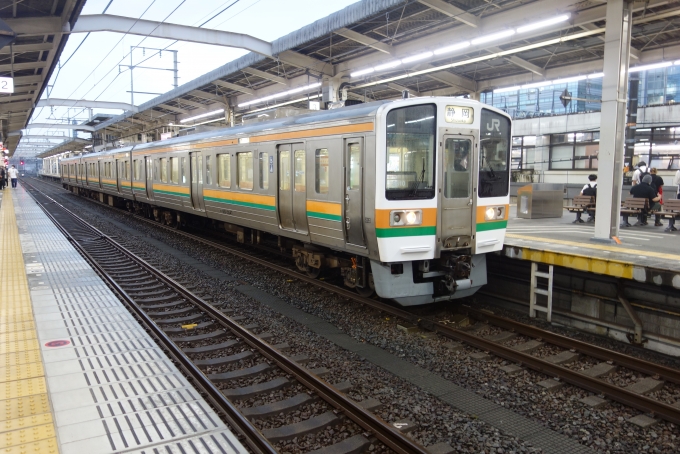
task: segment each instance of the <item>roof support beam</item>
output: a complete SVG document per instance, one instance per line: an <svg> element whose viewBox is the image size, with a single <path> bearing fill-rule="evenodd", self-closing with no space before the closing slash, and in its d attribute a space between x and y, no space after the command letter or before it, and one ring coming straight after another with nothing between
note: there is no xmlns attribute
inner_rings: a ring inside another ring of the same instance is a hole
<svg viewBox="0 0 680 454"><path fill-rule="evenodd" d="M35 107L54 106L79 107L107 109L119 109L137 112L137 107L127 103L115 102L70 99L52 98L38 100Z"/></svg>
<svg viewBox="0 0 680 454"><path fill-rule="evenodd" d="M479 26L479 19L475 16L468 13L464 10L454 6L441 0L417 0L422 4L427 6L430 8L446 15L475 28Z"/></svg>
<svg viewBox="0 0 680 454"><path fill-rule="evenodd" d="M335 31L334 33L372 48L381 52L389 55L393 54L392 46L388 45L377 40L364 35L346 28L342 28Z"/></svg>
<svg viewBox="0 0 680 454"><path fill-rule="evenodd" d="M226 105L226 98L221 97L215 94L205 92L201 90L193 90L189 92L186 94L196 97L217 102L225 103Z"/></svg>
<svg viewBox="0 0 680 454"><path fill-rule="evenodd" d="M31 75L29 76L20 76L14 78L14 84L15 88L19 86L23 86L40 84L42 81L42 75Z"/></svg>
<svg viewBox="0 0 680 454"><path fill-rule="evenodd" d="M196 102L189 100L188 100L181 98L177 98L176 101L178 104L185 105L201 109L207 107L206 105Z"/></svg>
<svg viewBox="0 0 680 454"><path fill-rule="evenodd" d="M477 91L477 82L471 79L451 73L447 71L439 71L431 73L427 74L427 76L435 80L448 85L452 87L456 87L460 88L462 92L473 92ZM421 69L429 69L435 67L432 65L426 64L420 66Z"/></svg>
<svg viewBox="0 0 680 454"><path fill-rule="evenodd" d="M41 123L29 123L24 129L61 129L76 130L93 132L95 127L86 125L78 125L62 123L61 124Z"/></svg>
<svg viewBox="0 0 680 454"><path fill-rule="evenodd" d="M324 75L334 76L334 69L332 64L324 62L300 53L288 50L286 50L278 55L279 60L285 63L302 68L316 71Z"/></svg>
<svg viewBox="0 0 680 454"><path fill-rule="evenodd" d="M401 92L408 90L410 94L414 94L416 96L420 96L420 92L408 88L404 86L400 85L396 83L391 82L386 84L387 87L393 90Z"/></svg>
<svg viewBox="0 0 680 454"><path fill-rule="evenodd" d="M12 112L17 112L24 111L33 107L33 101L21 101L17 102L2 104L0 104L0 114Z"/></svg>
<svg viewBox="0 0 680 454"><path fill-rule="evenodd" d="M505 57L505 60L517 66L527 70L542 77L546 76L545 75L545 70L519 57L513 55L511 56ZM496 53L504 51L499 47L492 47L486 50L490 51L488 52Z"/></svg>
<svg viewBox="0 0 680 454"><path fill-rule="evenodd" d="M44 17L8 18L4 20L11 29L18 35L42 35L62 33L70 31L68 23L64 23L61 17L51 16L46 16Z"/></svg>
<svg viewBox="0 0 680 454"><path fill-rule="evenodd" d="M54 47L54 43L44 42L45 43L25 44L21 44L12 46L12 51L16 54L31 52L49 51ZM11 54L10 46L4 46L0 51L0 55Z"/></svg>
<svg viewBox="0 0 680 454"><path fill-rule="evenodd" d="M12 70L16 71L23 70L30 70L37 69L45 67L45 62L39 62L16 63L12 66L11 64L4 64L0 65L0 72L8 72Z"/></svg>
<svg viewBox="0 0 680 454"><path fill-rule="evenodd" d="M201 28L111 15L81 15L73 28L72 33L106 31L168 39L245 49L266 56L272 56L272 44L249 35Z"/></svg>
<svg viewBox="0 0 680 454"><path fill-rule="evenodd" d="M157 107L175 112L179 114L187 114L190 112L189 111L176 107L168 105L169 104L159 104L155 107Z"/></svg>
<svg viewBox="0 0 680 454"><path fill-rule="evenodd" d="M289 87L289 81L284 78L270 74L266 72L249 67L242 70L242 71L258 77L278 83Z"/></svg>
<svg viewBox="0 0 680 454"><path fill-rule="evenodd" d="M227 82L220 80L216 80L212 83L220 87L232 90L241 92L241 93L253 95L255 91L249 88L238 85L233 83Z"/></svg>

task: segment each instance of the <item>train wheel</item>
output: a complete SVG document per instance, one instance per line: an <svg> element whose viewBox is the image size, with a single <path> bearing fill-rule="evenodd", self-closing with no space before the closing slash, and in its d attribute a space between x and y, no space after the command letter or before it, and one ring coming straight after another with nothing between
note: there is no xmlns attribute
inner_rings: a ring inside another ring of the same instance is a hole
<svg viewBox="0 0 680 454"><path fill-rule="evenodd" d="M314 279L316 279L321 275L322 269L320 268L316 268L308 266L307 267L305 271L308 276Z"/></svg>
<svg viewBox="0 0 680 454"><path fill-rule="evenodd" d="M373 296L375 292L372 272L368 276L369 285L365 287L355 287L356 292L361 296L367 298Z"/></svg>

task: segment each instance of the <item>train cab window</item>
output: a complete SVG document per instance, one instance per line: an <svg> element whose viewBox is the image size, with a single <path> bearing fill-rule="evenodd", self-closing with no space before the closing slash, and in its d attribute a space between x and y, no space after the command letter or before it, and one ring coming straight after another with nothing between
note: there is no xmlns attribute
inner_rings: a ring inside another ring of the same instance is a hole
<svg viewBox="0 0 680 454"><path fill-rule="evenodd" d="M230 154L223 154L217 155L218 165L218 184L220 187L229 188L231 187L231 165Z"/></svg>
<svg viewBox="0 0 680 454"><path fill-rule="evenodd" d="M180 170L179 166L180 162L179 163L179 158L175 157L171 157L173 158L170 158L170 169L171 167L170 178L172 183L177 184L179 183L179 176Z"/></svg>
<svg viewBox="0 0 680 454"><path fill-rule="evenodd" d="M510 120L505 116L483 108L481 117L478 190L479 197L484 198L508 196L510 173L509 169L510 131Z"/></svg>
<svg viewBox="0 0 680 454"><path fill-rule="evenodd" d="M160 178L161 182L168 182L168 159L166 158L161 158L160 161Z"/></svg>
<svg viewBox="0 0 680 454"><path fill-rule="evenodd" d="M444 153L444 179L443 183L444 191L445 198L469 198L470 194L470 160L472 144L470 139L452 138L447 138L445 142Z"/></svg>
<svg viewBox="0 0 680 454"><path fill-rule="evenodd" d="M244 152L242 153L237 153L237 183L239 188L242 189L253 190L253 165L252 152Z"/></svg>
<svg viewBox="0 0 680 454"><path fill-rule="evenodd" d="M317 194L324 194L328 193L329 181L329 158L328 149L324 148L320 149L317 149L315 153L315 189Z"/></svg>
<svg viewBox="0 0 680 454"><path fill-rule="evenodd" d="M205 183L208 185L212 185L212 156L206 156L206 179Z"/></svg>
<svg viewBox="0 0 680 454"><path fill-rule="evenodd" d="M295 150L294 155L295 176L294 189L297 192L305 192L306 188L305 156L305 150Z"/></svg>
<svg viewBox="0 0 680 454"><path fill-rule="evenodd" d="M436 110L436 105L426 104L393 109L387 114L386 137L387 146L386 153L386 192L385 197L390 200L432 199L436 193L434 188L435 180Z"/></svg>
<svg viewBox="0 0 680 454"><path fill-rule="evenodd" d="M268 189L269 185L269 153L263 152L259 152L259 185L260 189L264 189L264 190Z"/></svg>

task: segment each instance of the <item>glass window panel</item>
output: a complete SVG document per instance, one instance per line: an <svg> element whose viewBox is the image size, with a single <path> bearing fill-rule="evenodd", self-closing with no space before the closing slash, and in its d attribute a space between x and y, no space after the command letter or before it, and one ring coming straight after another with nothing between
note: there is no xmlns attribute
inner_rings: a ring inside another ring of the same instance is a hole
<svg viewBox="0 0 680 454"><path fill-rule="evenodd" d="M279 189L287 191L290 190L291 164L290 161L290 151L285 150L279 152Z"/></svg>
<svg viewBox="0 0 680 454"><path fill-rule="evenodd" d="M217 155L218 165L218 185L221 187L230 188L231 184L231 177L230 158L230 154L224 154L220 155Z"/></svg>
<svg viewBox="0 0 680 454"><path fill-rule="evenodd" d="M305 159L305 150L295 150L294 154L295 162L295 192L304 192L306 189Z"/></svg>
<svg viewBox="0 0 680 454"><path fill-rule="evenodd" d="M182 157L181 160L180 170L181 176L181 180L183 184L186 184L187 183L186 178L186 157Z"/></svg>
<svg viewBox="0 0 680 454"><path fill-rule="evenodd" d="M129 161L125 161L125 179L128 180L130 179L130 161L128 160Z"/></svg>
<svg viewBox="0 0 680 454"><path fill-rule="evenodd" d="M168 167L167 158L161 158L160 161L160 180L163 182L168 182L168 174L167 176L168 171Z"/></svg>
<svg viewBox="0 0 680 454"><path fill-rule="evenodd" d="M361 185L361 148L360 144L350 144L349 147L350 160L349 167L350 165L349 174L349 188L352 190L360 189Z"/></svg>
<svg viewBox="0 0 680 454"><path fill-rule="evenodd" d="M268 189L269 185L269 153L261 152L259 155L259 181L260 189Z"/></svg>
<svg viewBox="0 0 680 454"><path fill-rule="evenodd" d="M324 194L328 193L329 181L329 158L328 149L325 148L321 149L317 149L315 153L315 189L317 194Z"/></svg>
<svg viewBox="0 0 680 454"><path fill-rule="evenodd" d="M179 183L179 165L180 163L179 158L175 157L171 158L170 157L171 171L171 182L177 184Z"/></svg>
<svg viewBox="0 0 680 454"><path fill-rule="evenodd" d="M198 183L202 185L203 183L203 158L202 154L198 156L197 169Z"/></svg>
<svg viewBox="0 0 680 454"><path fill-rule="evenodd" d="M470 194L470 161L471 141L467 139L452 138L448 138L445 143L444 158L444 196L447 198L469 198Z"/></svg>
<svg viewBox="0 0 680 454"><path fill-rule="evenodd" d="M253 165L252 152L244 152L242 153L237 153L237 177L238 187L241 189L253 190Z"/></svg>
<svg viewBox="0 0 680 454"><path fill-rule="evenodd" d="M551 156L550 169L571 169L573 166L573 145L567 145L565 146L553 146L551 152Z"/></svg>
<svg viewBox="0 0 680 454"><path fill-rule="evenodd" d="M212 185L212 156L206 156L206 184L208 185Z"/></svg>
<svg viewBox="0 0 680 454"><path fill-rule="evenodd" d="M482 108L479 153L479 187L478 191L479 197L498 197L508 195L510 178L510 145L511 141L510 130L510 120L505 116Z"/></svg>

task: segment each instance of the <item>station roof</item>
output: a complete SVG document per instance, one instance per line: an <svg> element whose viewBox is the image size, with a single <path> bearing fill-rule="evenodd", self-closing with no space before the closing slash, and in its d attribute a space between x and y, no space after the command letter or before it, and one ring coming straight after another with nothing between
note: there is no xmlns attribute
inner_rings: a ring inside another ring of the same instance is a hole
<svg viewBox="0 0 680 454"><path fill-rule="evenodd" d="M69 36L68 32L75 23L86 0L0 0L0 17L16 34L16 38L11 47L8 45L0 49L0 77L14 77L14 93L7 95L0 95L0 120L2 120L2 134L6 145L13 154L21 135L9 135L9 132L19 130L25 127L33 112L35 104L40 97L48 82Z"/></svg>

